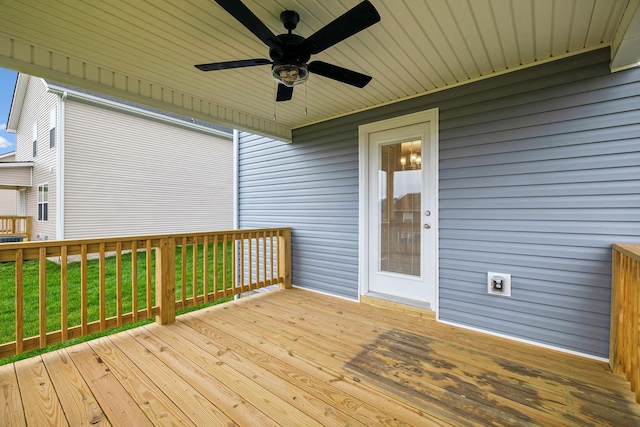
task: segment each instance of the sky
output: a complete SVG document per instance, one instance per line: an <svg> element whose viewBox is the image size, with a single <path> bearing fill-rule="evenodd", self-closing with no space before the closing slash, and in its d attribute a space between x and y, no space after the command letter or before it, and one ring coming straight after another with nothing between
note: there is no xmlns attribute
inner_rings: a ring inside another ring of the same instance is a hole
<svg viewBox="0 0 640 427"><path fill-rule="evenodd" d="M15 71L0 68L0 155L15 150L15 135L5 131L10 108L17 75Z"/></svg>

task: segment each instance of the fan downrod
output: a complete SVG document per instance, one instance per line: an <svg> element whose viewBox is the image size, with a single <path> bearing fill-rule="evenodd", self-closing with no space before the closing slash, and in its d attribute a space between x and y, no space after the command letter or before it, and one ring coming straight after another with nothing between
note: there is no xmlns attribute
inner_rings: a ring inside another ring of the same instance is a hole
<svg viewBox="0 0 640 427"><path fill-rule="evenodd" d="M284 10L280 15L280 19L284 26L289 32L289 35L296 27L300 20L300 16L297 12L290 10Z"/></svg>

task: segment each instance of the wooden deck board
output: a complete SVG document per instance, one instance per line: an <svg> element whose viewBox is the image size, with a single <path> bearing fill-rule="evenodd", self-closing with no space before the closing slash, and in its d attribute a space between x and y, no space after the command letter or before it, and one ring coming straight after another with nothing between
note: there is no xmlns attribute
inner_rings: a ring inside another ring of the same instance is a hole
<svg viewBox="0 0 640 427"><path fill-rule="evenodd" d="M71 426L87 425L96 426L110 426L108 420L92 394L82 376L67 355L66 351L56 351L41 355L44 363L64 412L68 421Z"/></svg>
<svg viewBox="0 0 640 427"><path fill-rule="evenodd" d="M26 426L26 423L22 400L20 393L14 365L9 364L0 367L0 407L1 411L0 425Z"/></svg>
<svg viewBox="0 0 640 427"><path fill-rule="evenodd" d="M360 304L296 289L269 292L179 316L175 324L150 325L0 367L0 404L3 409L1 425L212 425L397 426L640 426L640 408L623 377L611 373L605 363L436 323L432 317L391 307Z"/></svg>
<svg viewBox="0 0 640 427"><path fill-rule="evenodd" d="M371 355L376 353L392 355L391 363L400 361L413 369L412 374L418 372L429 372L447 384L444 388L458 386L467 398L479 397L481 402L485 401L511 403L509 407L532 415L537 419L542 419L547 415L535 410L535 405L544 407L544 411L579 412L586 401L599 408L600 416L607 414L613 420L618 419L620 408L620 398L600 391L596 394L592 393L593 385L562 375L554 374L553 381L546 381L549 375L538 369L524 368L508 370L516 365L514 361L499 360L496 364L496 357L487 353L470 352L467 348L448 344L444 341L426 340L418 334L392 329L385 329L384 324L378 323L373 326L377 335L376 343L364 345L365 352L359 357L360 364L383 362L381 356L377 359ZM315 309L313 313L299 314L289 305L286 315L290 322L310 323L315 333L327 334L329 345L335 341L351 343L371 332L371 326L354 322L342 325L335 316L324 315ZM273 310L265 311L263 307L245 304L241 310L251 310L253 316L270 316ZM455 366L463 370L465 377L453 377L450 372ZM303 342L310 339L317 345L318 334L310 338L303 336L299 339ZM358 348L341 345L341 349L353 353ZM581 395L582 399L566 398L567 391L574 395ZM395 376L402 377L407 372L396 372ZM594 366L600 366L601 362L593 362ZM628 403L632 403L632 396L628 396ZM410 378L404 378L404 382L409 382ZM637 409L638 405L629 405ZM324 350L331 351L332 347Z"/></svg>

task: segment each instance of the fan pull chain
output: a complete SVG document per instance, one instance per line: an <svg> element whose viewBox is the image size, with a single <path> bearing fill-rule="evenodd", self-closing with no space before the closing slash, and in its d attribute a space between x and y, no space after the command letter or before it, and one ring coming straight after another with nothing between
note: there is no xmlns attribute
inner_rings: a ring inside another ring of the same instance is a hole
<svg viewBox="0 0 640 427"><path fill-rule="evenodd" d="M276 121L277 121L277 113L276 109L277 103L276 99L277 95L277 91L278 83L275 83L274 88L274 95L272 99L274 100L273 109L273 120Z"/></svg>
<svg viewBox="0 0 640 427"><path fill-rule="evenodd" d="M308 84L305 84L305 104L304 113L306 117L308 114L307 102L307 98Z"/></svg>

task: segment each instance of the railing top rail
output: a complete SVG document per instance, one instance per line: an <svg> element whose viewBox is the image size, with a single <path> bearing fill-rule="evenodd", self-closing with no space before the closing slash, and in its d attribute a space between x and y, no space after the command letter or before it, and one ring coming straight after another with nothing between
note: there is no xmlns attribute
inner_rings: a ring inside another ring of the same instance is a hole
<svg viewBox="0 0 640 427"><path fill-rule="evenodd" d="M13 215L0 215L0 219L24 219L28 218L27 216Z"/></svg>
<svg viewBox="0 0 640 427"><path fill-rule="evenodd" d="M105 245L105 250L110 251L115 250L116 244L121 243L123 251L131 248L131 242L142 242L151 241L151 246L156 247L162 239L174 239L178 245L183 238L191 239L195 238L216 236L224 238L225 235L230 239L237 238L239 234L260 233L265 232L291 230L287 227L281 228L265 228L211 231L155 235L141 235L114 237L71 239L44 241L37 241L10 243L4 243L0 245L0 262L14 261L14 252L19 249L23 251L23 260L35 259L39 257L39 249L45 248L47 257L60 256L60 247L68 247L68 255L79 255L82 246L87 246L89 253L99 251L97 245ZM138 249L144 244L137 244Z"/></svg>
<svg viewBox="0 0 640 427"><path fill-rule="evenodd" d="M613 249L618 251L628 256L636 261L640 262L640 244L613 244Z"/></svg>

